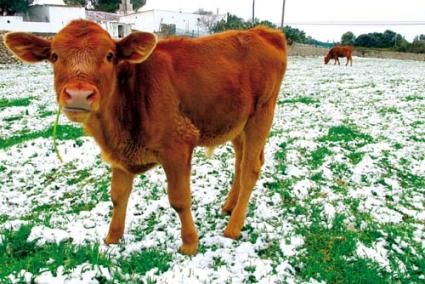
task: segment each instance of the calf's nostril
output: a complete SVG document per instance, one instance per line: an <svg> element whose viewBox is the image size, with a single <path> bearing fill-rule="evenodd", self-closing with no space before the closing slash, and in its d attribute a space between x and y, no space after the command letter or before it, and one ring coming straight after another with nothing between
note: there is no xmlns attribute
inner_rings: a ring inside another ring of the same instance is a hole
<svg viewBox="0 0 425 284"><path fill-rule="evenodd" d="M95 96L95 94L94 93L90 93L92 94L88 95L86 99L90 102L94 100Z"/></svg>
<svg viewBox="0 0 425 284"><path fill-rule="evenodd" d="M66 89L64 93L65 95L65 99L68 100L72 99L72 97L70 93L69 93Z"/></svg>

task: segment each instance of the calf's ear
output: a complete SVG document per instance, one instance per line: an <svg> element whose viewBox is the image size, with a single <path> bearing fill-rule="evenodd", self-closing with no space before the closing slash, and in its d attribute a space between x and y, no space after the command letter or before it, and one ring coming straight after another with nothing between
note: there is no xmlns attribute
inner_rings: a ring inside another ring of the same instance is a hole
<svg viewBox="0 0 425 284"><path fill-rule="evenodd" d="M140 63L144 61L148 58L155 48L157 43L157 38L155 34L144 32L134 32L129 35L121 40L117 42L117 56L119 60L123 60L127 61L131 63Z"/></svg>
<svg viewBox="0 0 425 284"><path fill-rule="evenodd" d="M7 48L13 52L20 60L31 63L35 63L44 60L49 59L51 50L51 42L48 40L28 33L20 32L11 32L4 35L4 42Z"/></svg>

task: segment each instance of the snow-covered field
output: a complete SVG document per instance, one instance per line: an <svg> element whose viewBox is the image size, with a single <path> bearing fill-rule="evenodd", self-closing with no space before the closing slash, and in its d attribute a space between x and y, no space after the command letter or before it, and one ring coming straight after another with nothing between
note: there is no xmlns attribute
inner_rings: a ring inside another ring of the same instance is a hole
<svg viewBox="0 0 425 284"><path fill-rule="evenodd" d="M266 163L251 200L245 227L239 240L233 241L222 236L228 217L220 214L233 174L233 152L229 144L217 149L213 159L207 159L200 148L194 155L192 177L193 213L200 236L200 251L195 257L188 257L177 253L180 242L180 225L176 214L169 206L165 190L165 177L160 167L137 178L129 206L124 240L118 245L108 247L102 244L109 223L112 204L109 200L110 168L100 160L99 150L91 138L84 136L78 125L70 124L63 116L60 121L58 148L65 160L61 165L53 151L51 132L56 106L52 83L52 70L48 65L24 66L0 66L0 283L270 283L425 283L425 62L355 58L353 67L323 65L322 58L305 58L291 57L279 100L273 127L266 148Z"/></svg>

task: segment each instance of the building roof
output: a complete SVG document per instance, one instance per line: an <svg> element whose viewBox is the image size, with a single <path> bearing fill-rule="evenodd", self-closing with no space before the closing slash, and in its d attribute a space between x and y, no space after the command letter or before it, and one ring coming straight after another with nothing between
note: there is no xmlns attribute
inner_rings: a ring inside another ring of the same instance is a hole
<svg viewBox="0 0 425 284"><path fill-rule="evenodd" d="M66 6L66 5L63 0L34 0L32 3L32 5L51 5Z"/></svg>
<svg viewBox="0 0 425 284"><path fill-rule="evenodd" d="M119 21L119 19L120 15L113 13L104 12L100 11L94 11L86 10L86 15L87 19L98 22L111 21Z"/></svg>

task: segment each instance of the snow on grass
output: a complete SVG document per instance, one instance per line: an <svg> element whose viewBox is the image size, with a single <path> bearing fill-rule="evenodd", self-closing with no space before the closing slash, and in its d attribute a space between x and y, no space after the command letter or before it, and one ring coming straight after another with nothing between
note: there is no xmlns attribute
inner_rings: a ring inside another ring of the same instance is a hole
<svg viewBox="0 0 425 284"><path fill-rule="evenodd" d="M7 270L0 270L0 280L11 282L60 283L150 282L165 283L291 283L402 282L418 283L423 280L425 268L425 101L425 62L355 58L354 67L324 66L321 58L291 58L279 99L274 122L265 151L266 160L261 177L253 193L241 239L233 241L222 236L229 217L221 215L221 208L233 178L234 160L230 143L218 148L210 161L200 148L195 151L192 172L193 214L200 237L199 253L191 258L177 253L180 242L180 225L176 213L170 208L166 194L166 180L162 168L158 167L137 178L129 204L124 238L120 244L108 247L101 243L108 229L112 206L109 199L110 167L101 161L98 148L90 137L84 136L79 128L62 117L60 121L63 131L58 142L64 163L57 160L49 134L56 109L51 68L47 65L25 66L0 66L0 268L7 264ZM59 253L70 258L59 259L49 257Z"/></svg>

